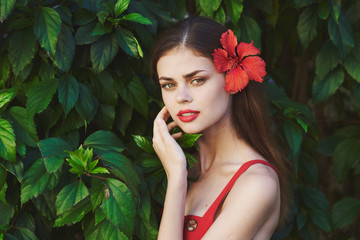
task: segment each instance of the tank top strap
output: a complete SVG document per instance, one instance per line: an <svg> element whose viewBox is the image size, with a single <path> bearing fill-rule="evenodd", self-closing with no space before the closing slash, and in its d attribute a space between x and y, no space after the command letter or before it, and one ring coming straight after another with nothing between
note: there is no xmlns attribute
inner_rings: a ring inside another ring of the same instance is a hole
<svg viewBox="0 0 360 240"><path fill-rule="evenodd" d="M235 183L238 178L239 177L250 167L255 164L261 163L271 167L278 174L277 170L270 164L267 162L263 160L250 160L242 165L233 176L225 187L217 198L206 212L203 217L203 218L210 219L214 220L213 219L218 208L220 204L231 189Z"/></svg>

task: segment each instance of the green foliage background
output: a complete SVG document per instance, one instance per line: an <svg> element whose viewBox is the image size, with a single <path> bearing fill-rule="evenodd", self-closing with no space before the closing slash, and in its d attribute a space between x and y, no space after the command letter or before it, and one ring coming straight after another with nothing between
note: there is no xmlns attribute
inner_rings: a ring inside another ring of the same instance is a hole
<svg viewBox="0 0 360 240"><path fill-rule="evenodd" d="M160 31L188 15L205 15L231 28L242 41L253 42L260 49L267 64L268 75L265 85L271 100L271 109L287 144L288 156L294 167L293 185L295 200L286 226L274 234L273 239L360 239L360 0L197 0L98 0L0 0L0 230L0 239L156 239L160 213L165 191L165 175L147 137L152 135L152 121L162 105L158 87L150 80L149 59L154 38ZM180 140L183 147L191 147L198 136L186 136ZM190 166L194 159L187 153Z"/></svg>

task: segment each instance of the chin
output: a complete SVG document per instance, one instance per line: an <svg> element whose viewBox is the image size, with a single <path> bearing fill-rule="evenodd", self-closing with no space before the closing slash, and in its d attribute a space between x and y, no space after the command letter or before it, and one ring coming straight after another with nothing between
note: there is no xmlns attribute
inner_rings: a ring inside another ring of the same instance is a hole
<svg viewBox="0 0 360 240"><path fill-rule="evenodd" d="M179 126L183 132L185 132L187 134L198 134L202 132L202 128L201 130L199 129L188 127L183 127Z"/></svg>

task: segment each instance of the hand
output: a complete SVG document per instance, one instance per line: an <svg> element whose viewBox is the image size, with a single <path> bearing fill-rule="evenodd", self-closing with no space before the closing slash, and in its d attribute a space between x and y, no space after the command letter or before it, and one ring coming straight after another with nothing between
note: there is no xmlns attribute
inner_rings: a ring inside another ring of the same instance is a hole
<svg viewBox="0 0 360 240"><path fill-rule="evenodd" d="M183 151L175 139L179 138L182 134L181 132L170 135L169 131L178 125L174 121L166 125L166 122L170 116L170 115L166 107L164 107L157 116L154 121L153 140L153 146L157 154L161 161L166 173L168 178L171 176L187 176L186 163L186 159L185 155Z"/></svg>

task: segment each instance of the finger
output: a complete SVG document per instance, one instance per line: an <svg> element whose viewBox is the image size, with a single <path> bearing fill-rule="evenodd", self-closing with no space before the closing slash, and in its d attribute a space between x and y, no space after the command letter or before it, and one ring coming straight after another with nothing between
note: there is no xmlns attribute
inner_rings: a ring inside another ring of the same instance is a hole
<svg viewBox="0 0 360 240"><path fill-rule="evenodd" d="M171 138L169 137L171 137L168 130L167 126L163 119L157 119L158 130L159 134L162 139L163 142L166 142L170 140Z"/></svg>
<svg viewBox="0 0 360 240"><path fill-rule="evenodd" d="M179 125L175 122L170 122L172 123L167 124L168 130L169 132L174 128Z"/></svg>
<svg viewBox="0 0 360 240"><path fill-rule="evenodd" d="M164 120L165 122L167 121L169 117L169 113L166 107L164 106L158 114L156 118L156 119L160 118Z"/></svg>
<svg viewBox="0 0 360 240"><path fill-rule="evenodd" d="M179 133L175 133L171 135L174 139L177 139L181 137L182 136L182 132L177 132Z"/></svg>
<svg viewBox="0 0 360 240"><path fill-rule="evenodd" d="M153 131L155 135L156 128L158 128L158 122L159 120L157 119L163 119L163 121L165 116L166 118L166 112L167 110L164 106L159 112L154 120Z"/></svg>

